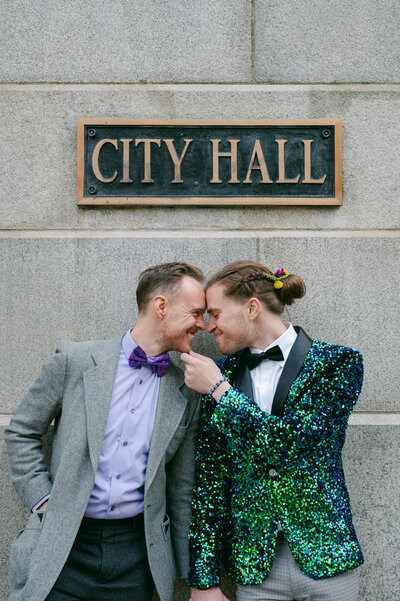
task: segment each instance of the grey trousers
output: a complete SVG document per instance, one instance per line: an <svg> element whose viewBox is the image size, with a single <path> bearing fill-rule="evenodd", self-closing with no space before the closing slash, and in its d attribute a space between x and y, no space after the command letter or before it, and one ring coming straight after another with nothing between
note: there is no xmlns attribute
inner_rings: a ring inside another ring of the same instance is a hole
<svg viewBox="0 0 400 601"><path fill-rule="evenodd" d="M357 601L359 588L358 581L358 569L335 577L319 580L314 580L302 573L295 562L288 543L283 537L279 537L276 546L273 567L268 577L261 585L251 586L236 585L236 601Z"/></svg>
<svg viewBox="0 0 400 601"><path fill-rule="evenodd" d="M119 520L97 520L84 518L67 561L46 601L152 601L154 586L148 563L144 533L143 516Z"/></svg>

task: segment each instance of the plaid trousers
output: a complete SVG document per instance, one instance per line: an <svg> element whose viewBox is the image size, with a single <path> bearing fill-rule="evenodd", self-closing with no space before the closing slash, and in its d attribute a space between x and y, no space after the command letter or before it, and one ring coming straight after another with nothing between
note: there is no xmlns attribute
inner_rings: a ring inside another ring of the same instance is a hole
<svg viewBox="0 0 400 601"><path fill-rule="evenodd" d="M272 570L267 578L262 584L253 586L244 586L236 584L236 601L357 601L359 588L358 577L358 569L341 575L321 580L315 580L303 574L295 562L288 543L283 536L278 536Z"/></svg>

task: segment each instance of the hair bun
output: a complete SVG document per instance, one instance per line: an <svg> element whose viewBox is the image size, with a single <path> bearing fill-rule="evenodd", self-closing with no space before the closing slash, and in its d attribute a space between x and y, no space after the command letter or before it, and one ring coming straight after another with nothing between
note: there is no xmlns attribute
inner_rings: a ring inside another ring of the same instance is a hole
<svg viewBox="0 0 400 601"><path fill-rule="evenodd" d="M286 278L281 280L283 286L277 291L280 297L283 304L287 305L291 305L295 299L300 298L304 296L306 292L306 287L304 281L298 276L294 274L289 274Z"/></svg>

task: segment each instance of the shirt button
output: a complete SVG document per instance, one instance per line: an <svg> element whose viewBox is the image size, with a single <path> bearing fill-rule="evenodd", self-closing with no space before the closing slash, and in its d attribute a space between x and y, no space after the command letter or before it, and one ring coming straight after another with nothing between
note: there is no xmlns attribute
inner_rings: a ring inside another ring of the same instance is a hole
<svg viewBox="0 0 400 601"><path fill-rule="evenodd" d="M139 379L138 383L141 384L143 383L143 380L141 379Z"/></svg>
<svg viewBox="0 0 400 601"><path fill-rule="evenodd" d="M277 476L277 471L275 469L271 468L268 473L270 477L273 477Z"/></svg>
<svg viewBox="0 0 400 601"><path fill-rule="evenodd" d="M120 479L121 477L120 473L119 475L118 473L116 476L116 479Z"/></svg>
<svg viewBox="0 0 400 601"><path fill-rule="evenodd" d="M125 440L122 444L124 445L122 446L127 446L128 444L127 440L126 442Z"/></svg>
<svg viewBox="0 0 400 601"><path fill-rule="evenodd" d="M131 412L132 414L135 413L135 409L133 408L131 408Z"/></svg>
<svg viewBox="0 0 400 601"><path fill-rule="evenodd" d="M111 512L112 511L116 508L115 507L113 504L110 508Z"/></svg>

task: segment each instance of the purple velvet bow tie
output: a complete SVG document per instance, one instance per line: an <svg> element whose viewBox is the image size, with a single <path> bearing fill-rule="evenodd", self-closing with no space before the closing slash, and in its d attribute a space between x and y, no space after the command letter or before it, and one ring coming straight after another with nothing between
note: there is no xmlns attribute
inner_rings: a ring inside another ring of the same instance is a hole
<svg viewBox="0 0 400 601"><path fill-rule="evenodd" d="M149 357L145 352L140 346L136 346L132 352L129 358L129 365L133 368L144 365L148 365L153 371L157 376L161 377L165 372L169 366L169 356L167 352L163 354L155 357Z"/></svg>

